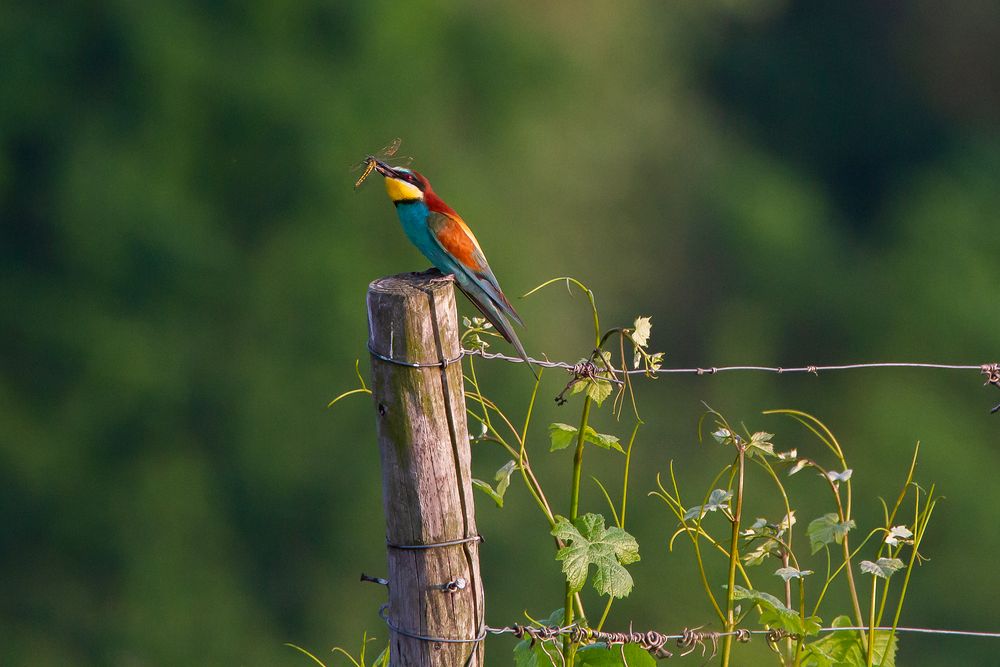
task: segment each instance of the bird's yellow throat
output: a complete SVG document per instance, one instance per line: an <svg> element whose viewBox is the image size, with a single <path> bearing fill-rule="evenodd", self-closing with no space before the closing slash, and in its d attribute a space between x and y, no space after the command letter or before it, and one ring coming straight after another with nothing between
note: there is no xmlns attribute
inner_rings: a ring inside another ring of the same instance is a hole
<svg viewBox="0 0 1000 667"><path fill-rule="evenodd" d="M414 185L398 179L386 176L385 181L386 190L391 200L395 202L406 200L422 199L423 195L422 191Z"/></svg>

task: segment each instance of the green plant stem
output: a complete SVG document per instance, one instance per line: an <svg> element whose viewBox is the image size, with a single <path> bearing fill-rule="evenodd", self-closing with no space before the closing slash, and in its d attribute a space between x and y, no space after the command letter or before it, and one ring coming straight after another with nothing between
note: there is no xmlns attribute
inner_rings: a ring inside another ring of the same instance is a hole
<svg viewBox="0 0 1000 667"><path fill-rule="evenodd" d="M866 667L872 667L873 663L873 655L875 639L875 618L878 583L878 577L872 576L871 597L868 622L869 634L866 649Z"/></svg>
<svg viewBox="0 0 1000 667"><path fill-rule="evenodd" d="M785 606L791 610L792 604L791 599L792 595L791 588L791 579L784 580ZM783 568L788 568L790 563L790 552L786 549L782 548L781 556ZM786 648L789 656L793 655L793 641L790 636L786 642ZM801 585L802 577L799 577L800 589ZM796 564L796 569L799 569Z"/></svg>
<svg viewBox="0 0 1000 667"><path fill-rule="evenodd" d="M858 600L858 589L854 582L854 570L851 566L851 549L847 542L847 535L844 535L844 563L847 574L847 586L851 592L851 602L854 606L854 614L858 621L858 625L865 625L861 618L861 604Z"/></svg>
<svg viewBox="0 0 1000 667"><path fill-rule="evenodd" d="M829 549L827 555L828 562L827 566L828 574L826 581L822 587L812 610L812 615L818 614L819 609L832 582L847 565L842 561L834 571L830 575L829 571L831 566ZM869 532L868 534L858 547L850 554L852 558L858 555L872 537L883 532L881 528L876 528Z"/></svg>
<svg viewBox="0 0 1000 667"><path fill-rule="evenodd" d="M841 464L841 469L846 470L848 466L841 446L836 438L826 425L816 418L804 412L795 410L769 410L762 414L783 414L791 416L815 434L832 452ZM862 614L850 560L851 554L848 537L846 534L843 540L844 561L850 594L858 627L865 624ZM841 500L839 491L831 480L830 484L833 490L838 510L838 515L842 523L850 520L852 511L852 482L848 479L845 483L846 491L846 510Z"/></svg>
<svg viewBox="0 0 1000 667"><path fill-rule="evenodd" d="M861 609L851 562L852 555L849 542L849 536L845 534L842 540L843 562L856 622L859 627L866 625ZM850 512L849 507L845 512L845 507L842 501L837 483L830 479L825 468L814 462L812 466L818 470L827 481L836 504L838 520L844 525L850 518Z"/></svg>
<svg viewBox="0 0 1000 667"><path fill-rule="evenodd" d="M766 470L774 483L782 498L783 505L785 510L785 519L787 524L786 531L787 534L786 541L789 546L792 544L794 527L793 525L791 504L786 490L778 475L770 464L764 457L757 457L752 460Z"/></svg>
<svg viewBox="0 0 1000 667"><path fill-rule="evenodd" d="M629 479L630 465L632 448L639 428L642 424L642 421L636 423L630 438L626 451L626 458L624 470L622 498L620 515L620 522L619 526L624 530L626 513Z"/></svg>
<svg viewBox="0 0 1000 667"><path fill-rule="evenodd" d="M531 295L543 288L554 283L566 281L567 289L570 284L574 284L586 294L590 302L596 339L599 345L600 337L600 326L598 312L594 294L588 287L578 280L568 276L563 276L547 280L521 296L526 297Z"/></svg>
<svg viewBox="0 0 1000 667"><path fill-rule="evenodd" d="M468 378L467 378L473 386L476 395L483 410L483 419L488 429L491 428L491 423L487 406L479 386L474 359L470 358L469 361L469 368L470 374Z"/></svg>
<svg viewBox="0 0 1000 667"><path fill-rule="evenodd" d="M609 596L608 600L606 604L596 628L598 631L602 630L604 624L609 613L615 597Z"/></svg>
<svg viewBox="0 0 1000 667"><path fill-rule="evenodd" d="M899 620L908 585L914 566L918 561L919 547L937 501L933 496L935 486L931 485L927 495L928 499L922 514L918 514L915 527L912 549L893 619L892 628L887 639L886 647L881 664L885 662L885 658L888 654L888 648L893 640ZM919 491L917 491L917 502L919 502Z"/></svg>
<svg viewBox="0 0 1000 667"><path fill-rule="evenodd" d="M621 507L621 512L617 516L618 527L624 529L625 525L625 516L627 505L629 475L630 467L631 453L638 430L642 423L640 420L635 425L626 449L626 459L624 469L624 474ZM608 616L615 599L610 595L597 625L597 630L601 630ZM614 507L612 506L612 513L614 514Z"/></svg>
<svg viewBox="0 0 1000 667"><path fill-rule="evenodd" d="M570 521L573 522L578 518L579 512L579 500L582 469L582 463L585 441L585 434L588 424L592 401L588 395L584 400L580 425L577 435L577 440L573 463L573 475L570 504Z"/></svg>
<svg viewBox="0 0 1000 667"><path fill-rule="evenodd" d="M885 519L885 527L888 531L891 529L898 511L902 504L912 481L919 451L920 444L918 440L916 444L910 467L899 495L891 513L887 513ZM876 625L881 625L888 597L889 585L891 580L887 580L883 592L882 598L876 620ZM881 557L883 550L886 546L884 540L876 556ZM901 543L892 557L898 557L903 545ZM919 490L916 490L917 501L919 505Z"/></svg>
<svg viewBox="0 0 1000 667"><path fill-rule="evenodd" d="M518 467L526 487L544 515L551 529L555 524L554 515L541 487L531 468L525 447L527 431L540 382L536 380L529 405L523 431L519 434L510 421L494 403L483 396L479 387L474 362L470 359L470 375L467 379L475 390L466 394L479 403L484 411L482 417L468 409L468 414L485 425L496 441L518 460ZM505 423L518 441L519 449L515 449L501 437L489 418L491 408Z"/></svg>
<svg viewBox="0 0 1000 667"><path fill-rule="evenodd" d="M848 536L844 535L842 544L843 548L845 569L849 587L850 594L856 617L859 625L863 625L862 615L851 563L851 553L849 545ZM846 523L842 509L840 512L841 521ZM839 495L838 497L838 510L839 508Z"/></svg>
<svg viewBox="0 0 1000 667"><path fill-rule="evenodd" d="M706 540L727 559L729 558L729 553L727 549L704 531L700 531L700 537ZM750 590L754 588L743 564L738 562L737 567L746 587ZM690 534L698 529L686 525L674 533L676 535L683 531L688 534L689 538L694 542L695 538ZM724 622L725 616L720 609L718 613L720 620ZM670 543L672 552L673 537ZM708 585L706 579L705 584Z"/></svg>
<svg viewBox="0 0 1000 667"><path fill-rule="evenodd" d="M579 501L583 454L585 442L585 434L588 424L592 401L589 395L584 398L580 425L578 430L576 446L573 463L573 473L570 502L570 514L569 518L571 523L575 522L579 513ZM566 587L564 625L569 626L573 621L573 593L567 581ZM563 651L568 667L573 667L575 652L573 644L568 636L563 639Z"/></svg>
<svg viewBox="0 0 1000 667"><path fill-rule="evenodd" d="M670 461L670 474L674 494L673 498L676 505L675 513L692 541L701 580L707 596L721 623L725 623L726 617L717 601L709 583L698 539L703 536L710 537L701 527L702 517L698 517L693 534L687 525L684 515L685 510L681 500L681 496L674 471L673 461ZM732 467L728 464L716 475L709 486L710 490L715 488L718 481ZM702 504L706 503L711 491L706 494ZM666 498L671 496L665 493L662 497ZM718 545L717 546L725 553L725 549Z"/></svg>
<svg viewBox="0 0 1000 667"><path fill-rule="evenodd" d="M626 335L619 336L622 373L624 381L619 396L628 392L634 415L637 421L637 426L642 423L638 410L633 389L628 370L627 360L624 353ZM612 412L620 416L621 410L620 405L617 413L613 407ZM634 349L641 350L637 345Z"/></svg>
<svg viewBox="0 0 1000 667"><path fill-rule="evenodd" d="M729 567L727 582L726 620L725 627L727 633L732 632L735 627L734 604L734 593L737 565L739 561L739 541L744 489L745 452L741 445L737 459L737 489L735 506L733 515ZM724 641L722 660L722 667L728 667L730 663L733 635L727 634Z"/></svg>
<svg viewBox="0 0 1000 667"><path fill-rule="evenodd" d="M777 488L783 500L785 511L785 520L787 537L785 542L781 542L781 549L783 566L788 567L789 561L794 559L794 566L797 570L801 569L791 549L793 538L792 512L789 499L783 484L774 469L764 457L757 457L753 459L758 465L766 470ZM789 637L786 644L789 659L793 665L798 659L798 655L802 643L802 639L795 641ZM804 620L805 616L805 584L804 577L799 577L797 581L799 596L799 614ZM788 608L792 608L791 580L787 580L785 584L785 603Z"/></svg>
<svg viewBox="0 0 1000 667"><path fill-rule="evenodd" d="M468 409L467 414L486 426L491 440L501 445L508 453L517 458L522 479L530 494L542 512L551 528L555 526L554 514L541 486L531 467L525 446L527 432L540 381L536 380L524 426L520 434L497 406L481 394L473 365L470 360L471 377L467 377L474 390L466 394L480 403L484 411L483 417ZM493 426L489 418L489 410L496 412L511 430L519 445L519 449L514 449L499 433ZM573 597L580 616L584 615L582 600L578 593ZM557 549L566 546L560 539L554 538Z"/></svg>
<svg viewBox="0 0 1000 667"><path fill-rule="evenodd" d="M489 422L471 410L467 410L467 414L486 426L490 435L489 439L499 444L512 456L518 458L521 475L528 490L549 524L550 528L555 526L554 515L541 487L530 466L522 442L520 450L515 449L501 437ZM468 395L477 396L479 395L471 393Z"/></svg>

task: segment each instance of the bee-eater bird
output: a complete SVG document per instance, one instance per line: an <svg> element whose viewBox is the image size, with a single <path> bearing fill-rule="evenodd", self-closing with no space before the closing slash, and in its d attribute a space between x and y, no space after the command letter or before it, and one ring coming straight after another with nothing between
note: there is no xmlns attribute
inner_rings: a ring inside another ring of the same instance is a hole
<svg viewBox="0 0 1000 667"><path fill-rule="evenodd" d="M427 179L416 171L402 167L394 167L374 158L369 158L374 160L375 168L384 178L387 192L394 205L403 228L407 236L433 265L444 273L453 275L459 288L497 330L513 347L534 373L524 349L507 318L511 319L523 326L523 322L501 289L476 238L462 218L435 193Z"/></svg>

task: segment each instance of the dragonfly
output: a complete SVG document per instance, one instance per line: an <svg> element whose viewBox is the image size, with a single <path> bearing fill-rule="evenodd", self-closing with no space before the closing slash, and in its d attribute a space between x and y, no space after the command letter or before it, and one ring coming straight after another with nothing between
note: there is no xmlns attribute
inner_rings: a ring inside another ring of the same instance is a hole
<svg viewBox="0 0 1000 667"><path fill-rule="evenodd" d="M397 137L389 144L376 153L368 155L359 163L352 167L352 171L357 171L363 169L363 172L354 185L355 191L359 188L372 172L379 161L386 162L391 160L395 163L394 166L408 166L412 161L413 157L395 157L398 151L402 140Z"/></svg>

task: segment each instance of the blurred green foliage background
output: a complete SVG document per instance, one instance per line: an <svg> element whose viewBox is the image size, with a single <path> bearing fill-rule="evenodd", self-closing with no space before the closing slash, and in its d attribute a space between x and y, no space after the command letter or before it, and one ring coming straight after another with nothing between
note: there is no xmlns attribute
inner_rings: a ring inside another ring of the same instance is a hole
<svg viewBox="0 0 1000 667"><path fill-rule="evenodd" d="M290 640L325 656L333 644L355 646L364 628L384 640L377 612L385 593L356 580L384 569L380 484L371 405L361 397L326 411L327 400L353 385L353 359L367 360L364 289L375 277L427 267L401 233L392 208L374 178L356 195L349 166L394 138L475 230L509 296L556 275L574 275L595 289L605 324L627 324L638 314L653 315L653 347L673 366L913 360L979 364L999 358L1000 4L943 2L403 3L380 1L0 2L0 360L0 662L4 665L303 665L306 659L281 644ZM877 495L895 496L915 440L923 443L918 478L945 493L924 547L931 559L914 577L903 624L996 631L996 506L999 417L987 413L1000 396L972 373L899 370L784 377L737 375L640 380L640 407L647 420L637 444L629 527L641 543L634 596L615 606L608 626L674 630L711 621L686 549L665 552L674 521L646 492L673 458L690 494L699 494L725 456L695 440L702 400L753 429L774 431L779 447L819 453L802 429L760 410L788 406L816 413L840 436L854 468L860 528L878 521ZM479 496L488 620L499 626L561 607L561 579L544 523L515 479L503 511ZM529 353L573 361L589 352L590 324L584 300L553 287L518 303ZM546 423L577 420L577 403L558 409L551 401L567 378L549 372L530 447L552 498L565 497L571 454L547 454ZM987 641L902 637L901 664L983 665L998 649ZM517 418L526 405L530 376L521 366L480 363L482 384ZM802 520L830 509L815 480L798 485ZM474 450L475 472L486 478L507 459L486 443ZM585 464L611 483L622 459L594 449ZM507 664L512 641L497 638L488 644L490 664ZM604 511L595 486L586 487L584 510ZM597 430L628 435L603 409ZM848 609L843 595L823 609L824 620ZM774 502L750 506L751 515L777 512Z"/></svg>

